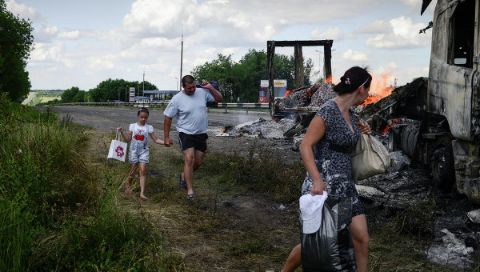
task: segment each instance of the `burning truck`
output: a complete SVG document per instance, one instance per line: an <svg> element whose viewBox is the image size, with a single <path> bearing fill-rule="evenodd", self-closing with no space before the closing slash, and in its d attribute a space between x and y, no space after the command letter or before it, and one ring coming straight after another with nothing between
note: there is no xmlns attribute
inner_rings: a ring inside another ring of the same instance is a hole
<svg viewBox="0 0 480 272"><path fill-rule="evenodd" d="M447 192L454 189L467 196L473 203L480 203L480 38L480 28L476 22L480 19L480 0L438 0L435 8L433 22L426 28L432 28L432 41L429 78L417 78L407 85L388 90L385 97L372 97L362 106L356 109L357 113L369 122L374 130L383 140L390 150L400 149L414 161L424 164L431 169L433 181L442 191ZM334 96L331 90L332 84L328 81L308 87L299 87L290 97L280 98L270 97L271 118L278 119L293 115L297 122L284 136L291 137L305 130L320 105L326 100ZM325 78L331 78L330 54L333 41L329 40L316 41L267 41L268 70L270 79L273 83L273 56L276 46L293 46L295 50L296 67L303 63L302 46L318 45L324 46ZM295 69L296 82L303 82L303 74L299 69ZM427 8L432 0L424 0L421 13Z"/></svg>

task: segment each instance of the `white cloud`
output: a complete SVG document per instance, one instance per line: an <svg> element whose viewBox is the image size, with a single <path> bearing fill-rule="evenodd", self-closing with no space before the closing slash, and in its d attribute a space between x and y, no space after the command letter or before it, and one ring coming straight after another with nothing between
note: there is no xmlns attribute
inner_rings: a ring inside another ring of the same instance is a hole
<svg viewBox="0 0 480 272"><path fill-rule="evenodd" d="M17 15L21 17L21 18L33 20L42 19L42 18L38 12L33 8L24 4L18 3L14 0L8 0L10 1L6 1L6 5L7 9L15 15Z"/></svg>
<svg viewBox="0 0 480 272"><path fill-rule="evenodd" d="M422 1L418 0L401 0L401 2L402 2L408 6L414 8L418 8L419 10L422 4Z"/></svg>
<svg viewBox="0 0 480 272"><path fill-rule="evenodd" d="M171 44L171 40L161 37L153 37L151 38L145 38L140 41L140 46L142 46L152 48L158 48L167 47Z"/></svg>
<svg viewBox="0 0 480 272"><path fill-rule="evenodd" d="M358 62L364 62L368 61L368 56L367 54L362 52L354 51L352 49L348 49L348 50L344 52L342 56L344 59L353 61Z"/></svg>
<svg viewBox="0 0 480 272"><path fill-rule="evenodd" d="M311 34L312 39L330 39L336 41L343 40L345 36L345 33L338 27L328 28L325 32L323 32L318 28L314 29Z"/></svg>
<svg viewBox="0 0 480 272"><path fill-rule="evenodd" d="M419 30L425 27L424 23L413 23L410 18L402 16L390 20L388 24L387 30L383 33L378 34L373 37L367 39L366 44L371 47L376 48L396 49L399 48L406 48L427 47L431 39L431 32L427 32L427 34L419 34ZM387 25L377 22L376 25Z"/></svg>
<svg viewBox="0 0 480 272"><path fill-rule="evenodd" d="M365 27L360 29L359 32L363 33L372 34L378 34L382 33L385 34L391 31L391 27L389 23L388 23L383 20L376 20L369 24Z"/></svg>
<svg viewBox="0 0 480 272"><path fill-rule="evenodd" d="M168 38L179 37L183 30L186 37L193 36L200 38L197 42L218 46L245 46L262 43L291 25L300 24L317 24L321 22L327 22L332 19L345 17L368 9L369 5L379 2L378 0L353 1L349 2L329 0L310 1L306 0L299 0L294 4L290 1L259 1L253 0L235 1L221 0L207 1L185 0L172 1L162 0L137 0L132 5L130 12L124 17L122 29L128 36L141 37L161 37ZM337 40L344 34L337 28L332 28L322 33ZM205 29L209 29L207 36L199 36L195 34ZM333 12L322 12L318 15L315 10L324 10L327 5ZM288 10L288 19L285 18L285 10ZM321 34L318 30L311 35Z"/></svg>
<svg viewBox="0 0 480 272"><path fill-rule="evenodd" d="M71 31L64 31L59 33L58 36L59 38L70 39L79 39L81 34L79 30L73 30Z"/></svg>
<svg viewBox="0 0 480 272"><path fill-rule="evenodd" d="M60 56L63 50L62 46L60 45L50 46L46 44L42 43L36 43L35 42L33 51L31 52L30 59L34 62L47 62L56 61L60 60Z"/></svg>
<svg viewBox="0 0 480 272"><path fill-rule="evenodd" d="M45 64L50 66L61 65L70 68L74 66L73 61L65 55L64 47L63 44L59 44L53 45L42 43L35 43L32 51L30 55L31 65L38 65Z"/></svg>

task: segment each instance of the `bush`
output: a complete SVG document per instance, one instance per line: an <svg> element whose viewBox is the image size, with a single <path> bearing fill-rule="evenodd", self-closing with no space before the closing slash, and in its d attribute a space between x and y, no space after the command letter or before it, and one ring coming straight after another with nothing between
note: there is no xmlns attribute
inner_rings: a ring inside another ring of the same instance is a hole
<svg viewBox="0 0 480 272"><path fill-rule="evenodd" d="M29 108L8 101L5 96L0 96L0 195L0 243L2 247L0 254L0 271L83 271L87 270L104 271L152 271L165 270L163 266L163 254L161 237L144 215L133 216L121 210L115 198L116 191L108 177L100 178L89 168L86 159L87 135L82 128L73 125L68 117L60 121L48 109L46 113L39 113Z"/></svg>

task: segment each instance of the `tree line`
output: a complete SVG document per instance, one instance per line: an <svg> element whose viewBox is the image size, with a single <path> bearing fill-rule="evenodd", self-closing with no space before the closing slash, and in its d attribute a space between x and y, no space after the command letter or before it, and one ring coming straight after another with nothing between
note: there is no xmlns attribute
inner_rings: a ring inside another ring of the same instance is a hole
<svg viewBox="0 0 480 272"><path fill-rule="evenodd" d="M74 102L94 102L117 101L129 101L129 88L133 86L136 90L136 95L142 95L141 91L144 87L145 90L154 90L158 88L155 85L147 81L143 82L135 81L128 81L121 79L108 79L99 83L95 88L91 89L87 92L76 87L75 86L65 90L61 96L61 102L67 103Z"/></svg>
<svg viewBox="0 0 480 272"><path fill-rule="evenodd" d="M237 62L233 62L231 54L227 56L220 54L214 60L195 67L192 72L192 75L199 80L217 80L220 85L220 90L224 97L224 101L235 102L239 101L244 102L257 102L258 100L260 85L260 80L268 80L267 65L267 55L265 51L261 50L259 51L252 49ZM287 88L292 90L294 82L294 69L295 65L294 56L274 55L274 67L276 79L283 79L287 80ZM304 63L304 85L310 85L310 75L313 65L312 59L307 59Z"/></svg>

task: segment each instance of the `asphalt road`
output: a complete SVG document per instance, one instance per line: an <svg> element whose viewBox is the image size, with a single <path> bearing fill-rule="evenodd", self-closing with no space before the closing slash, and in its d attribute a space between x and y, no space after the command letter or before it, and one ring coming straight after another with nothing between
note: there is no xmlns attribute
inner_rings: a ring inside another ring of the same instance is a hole
<svg viewBox="0 0 480 272"><path fill-rule="evenodd" d="M209 121L208 142L208 147L209 151L220 152L226 154L248 154L253 149L265 148L273 151L277 151L280 155L279 159L290 160L299 160L299 153L292 151L292 144L290 141L281 139L263 139L248 137L216 137L223 127L228 126L234 126L246 122L256 120L261 117L269 121L270 117L268 112L250 112L230 111L224 114L223 110L211 110L208 114ZM128 124L136 122L137 109L128 107L99 107L77 106L56 106L51 109L58 113L60 118L64 118L68 115L75 123L91 127L101 133L113 133L118 126L128 130ZM154 126L156 136L163 137L163 110L159 109L151 109L148 123ZM170 134L175 146L178 141L174 118Z"/></svg>
<svg viewBox="0 0 480 272"><path fill-rule="evenodd" d="M136 122L137 108L127 107L98 107L76 106L56 106L52 109L59 114L60 119L68 115L72 118L73 122L91 127L103 132L113 131L118 127L122 126L128 129L128 124ZM246 122L255 120L261 117L265 119L271 118L268 113L260 112L251 112L247 113L238 111L229 111L227 114L222 111L213 111L211 110L208 115L209 119L209 128L214 129L230 125L235 125ZM163 109L150 109L150 114L148 123L154 126L155 130L163 130ZM175 130L174 124L171 131Z"/></svg>

